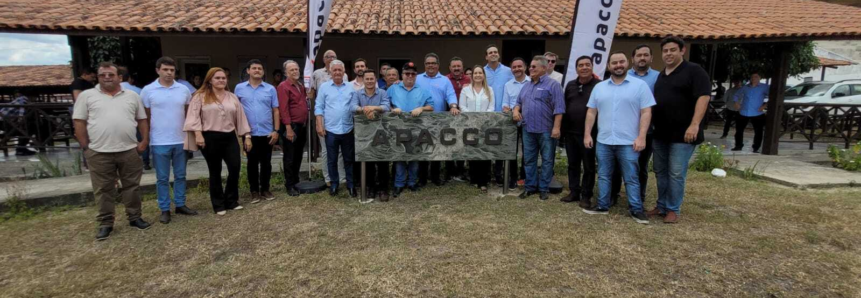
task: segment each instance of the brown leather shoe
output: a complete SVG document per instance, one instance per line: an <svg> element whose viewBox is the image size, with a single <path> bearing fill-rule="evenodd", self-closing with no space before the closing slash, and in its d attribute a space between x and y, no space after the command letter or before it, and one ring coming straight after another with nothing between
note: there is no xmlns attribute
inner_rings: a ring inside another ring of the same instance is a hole
<svg viewBox="0 0 861 298"><path fill-rule="evenodd" d="M677 223L679 219L679 217L676 213L672 211L668 211L665 217L664 218L664 223Z"/></svg>
<svg viewBox="0 0 861 298"><path fill-rule="evenodd" d="M256 204L260 202L261 201L261 197L258 193L254 192L252 192L251 195L251 204Z"/></svg>
<svg viewBox="0 0 861 298"><path fill-rule="evenodd" d="M664 216L658 208L657 207L651 210L646 212L645 215L649 217L660 216Z"/></svg>
<svg viewBox="0 0 861 298"><path fill-rule="evenodd" d="M578 204L580 208L585 209L589 209L592 207L591 204L591 198L585 198L585 197L580 199Z"/></svg>

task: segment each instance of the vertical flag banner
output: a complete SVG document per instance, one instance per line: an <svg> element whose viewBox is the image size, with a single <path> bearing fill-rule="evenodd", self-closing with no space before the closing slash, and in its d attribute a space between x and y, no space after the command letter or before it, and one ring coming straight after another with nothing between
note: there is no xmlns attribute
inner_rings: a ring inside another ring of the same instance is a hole
<svg viewBox="0 0 861 298"><path fill-rule="evenodd" d="M323 37L331 10L333 0L308 0L308 23L307 28L308 40L306 52L306 59L304 69L304 83L306 88L310 88L310 84L314 68L314 63L321 45Z"/></svg>
<svg viewBox="0 0 861 298"><path fill-rule="evenodd" d="M610 52L616 26L623 0L577 0L572 25L572 41L565 78L565 83L577 78L576 65L576 58L586 55L592 58L593 66L593 71L599 78L603 78Z"/></svg>

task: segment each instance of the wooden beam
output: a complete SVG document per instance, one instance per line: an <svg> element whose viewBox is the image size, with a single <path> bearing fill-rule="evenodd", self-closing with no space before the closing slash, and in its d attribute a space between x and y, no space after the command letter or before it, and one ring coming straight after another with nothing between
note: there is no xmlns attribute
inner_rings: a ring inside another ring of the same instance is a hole
<svg viewBox="0 0 861 298"><path fill-rule="evenodd" d="M774 58L775 69L771 76L771 81L769 93L769 100L767 104L767 119L766 123L764 141L762 153L766 155L778 155L779 139L781 134L784 99L784 92L788 76L790 57L791 43L779 43L776 48L777 52Z"/></svg>
<svg viewBox="0 0 861 298"><path fill-rule="evenodd" d="M72 66L73 76L76 77L80 76L83 69L87 68L91 66L90 60L88 44L86 36L68 36L68 42L70 47L72 59Z"/></svg>

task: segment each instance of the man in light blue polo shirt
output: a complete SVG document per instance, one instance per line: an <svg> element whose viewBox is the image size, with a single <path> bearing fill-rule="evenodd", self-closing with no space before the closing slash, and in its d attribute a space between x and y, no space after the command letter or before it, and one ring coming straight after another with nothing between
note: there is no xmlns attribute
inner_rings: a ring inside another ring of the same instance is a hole
<svg viewBox="0 0 861 298"><path fill-rule="evenodd" d="M156 81L144 87L141 93L141 98L150 122L150 146L153 156L157 179L157 198L159 207L161 211L160 222L166 224L171 221L170 204L171 204L169 179L171 167L173 167L174 181L174 197L175 213L187 215L197 215L197 212L186 206L186 155L183 149L184 137L183 126L185 122L186 111L191 98L191 93L186 87L175 81L174 77L176 65L175 61L169 57L162 57L156 61L156 71L159 77Z"/></svg>
<svg viewBox="0 0 861 298"><path fill-rule="evenodd" d="M642 224L648 224L648 219L643 210L643 205L639 196L638 162L639 152L646 147L646 136L651 117L651 107L655 105L654 96L644 81L627 77L628 60L624 52L617 52L610 55L609 64L612 78L595 85L587 105L588 109L584 133L584 144L587 149L596 145L599 171L599 191L598 206L583 211L589 214L608 214L610 203L611 179L616 163L620 164L627 190L630 214L635 221ZM599 128L597 144L592 140L591 132L598 114Z"/></svg>
<svg viewBox="0 0 861 298"><path fill-rule="evenodd" d="M434 53L430 53L425 56L424 63L426 72L419 74L416 79L416 85L430 92L433 102L433 108L435 113L444 112L449 110L452 115L456 115L460 112L457 105L458 101L454 88L449 78L439 73L439 56ZM442 165L442 161L419 161L419 185L422 186L426 185L428 178L428 170L430 170L430 178L431 182L438 186L442 185L444 181L440 177Z"/></svg>
<svg viewBox="0 0 861 298"><path fill-rule="evenodd" d="M628 75L642 80L647 83L648 86L653 93L655 85L660 73L656 70L650 67L653 60L651 49L647 44L641 44L636 46L632 54L633 67L628 71Z"/></svg>
<svg viewBox="0 0 861 298"><path fill-rule="evenodd" d="M736 122L735 145L732 151L740 151L743 147L743 136L746 125L750 122L754 129L754 139L752 147L754 153L758 153L762 144L764 128L766 117L764 110L766 106L765 100L768 99L769 85L760 83L761 77L758 72L752 72L749 84L742 87L734 96L736 108L739 112L739 116Z"/></svg>
<svg viewBox="0 0 861 298"><path fill-rule="evenodd" d="M402 68L402 79L401 83L393 85L387 90L387 94L391 100L392 109L392 113L397 114L408 113L415 118L425 112L433 111L433 100L429 91L425 88L421 87L416 84L416 68L413 62L407 62ZM393 197L398 197L402 191L404 186L408 186L410 190L415 192L419 190L417 183L419 173L419 162L415 161L405 162L400 161L395 162L396 172L394 184L395 188L392 194ZM407 170L409 170L409 181L407 181Z"/></svg>
<svg viewBox="0 0 861 298"><path fill-rule="evenodd" d="M276 197L270 192L271 164L271 158L273 146L278 141L280 125L280 117L277 90L270 84L266 83L263 79L265 72L263 64L260 60L252 59L247 63L246 72L249 76L248 81L237 84L234 90L242 105L251 129L251 150L247 150L247 174L252 204L260 203L261 199L272 200Z"/></svg>
<svg viewBox="0 0 861 298"><path fill-rule="evenodd" d="M522 58L518 57L512 60L511 65L511 70L514 78L510 80L504 85L503 110L504 113L510 113L517 103L518 97L523 86L531 81L530 77L526 74L526 66L525 62ZM525 179L525 168L522 163L519 170L515 159L509 162L509 189L513 189L517 187L517 181L520 179ZM520 144L522 137L522 123L517 122L518 132L518 144ZM497 177L497 172L493 174Z"/></svg>
<svg viewBox="0 0 861 298"><path fill-rule="evenodd" d="M330 196L337 195L340 178L337 167L337 158L340 153L343 158L344 170L348 191L351 197L356 197L358 193L354 187L353 178L353 166L355 155L353 124L353 113L358 105L352 99L353 87L343 79L345 68L344 63L339 60L333 60L329 66L329 71L332 75L332 79L321 84L317 94L315 106L315 112L317 124L317 132L319 136L325 138L325 142L327 157L327 165L331 181L329 192Z"/></svg>
<svg viewBox="0 0 861 298"><path fill-rule="evenodd" d="M494 95L495 111L499 112L503 111L504 87L506 83L514 78L510 68L504 65L500 61L500 53L497 46L493 44L487 46L486 51L486 59L487 63L484 68L487 82L493 91Z"/></svg>

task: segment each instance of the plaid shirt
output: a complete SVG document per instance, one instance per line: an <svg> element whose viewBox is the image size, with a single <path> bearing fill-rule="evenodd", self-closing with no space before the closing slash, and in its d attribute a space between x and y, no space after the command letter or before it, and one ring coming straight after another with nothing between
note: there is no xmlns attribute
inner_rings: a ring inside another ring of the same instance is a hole
<svg viewBox="0 0 861 298"><path fill-rule="evenodd" d="M4 116L25 116L25 107L7 107L0 110L0 120ZM25 96L19 96L9 103L13 105L23 105L28 104L28 98Z"/></svg>

